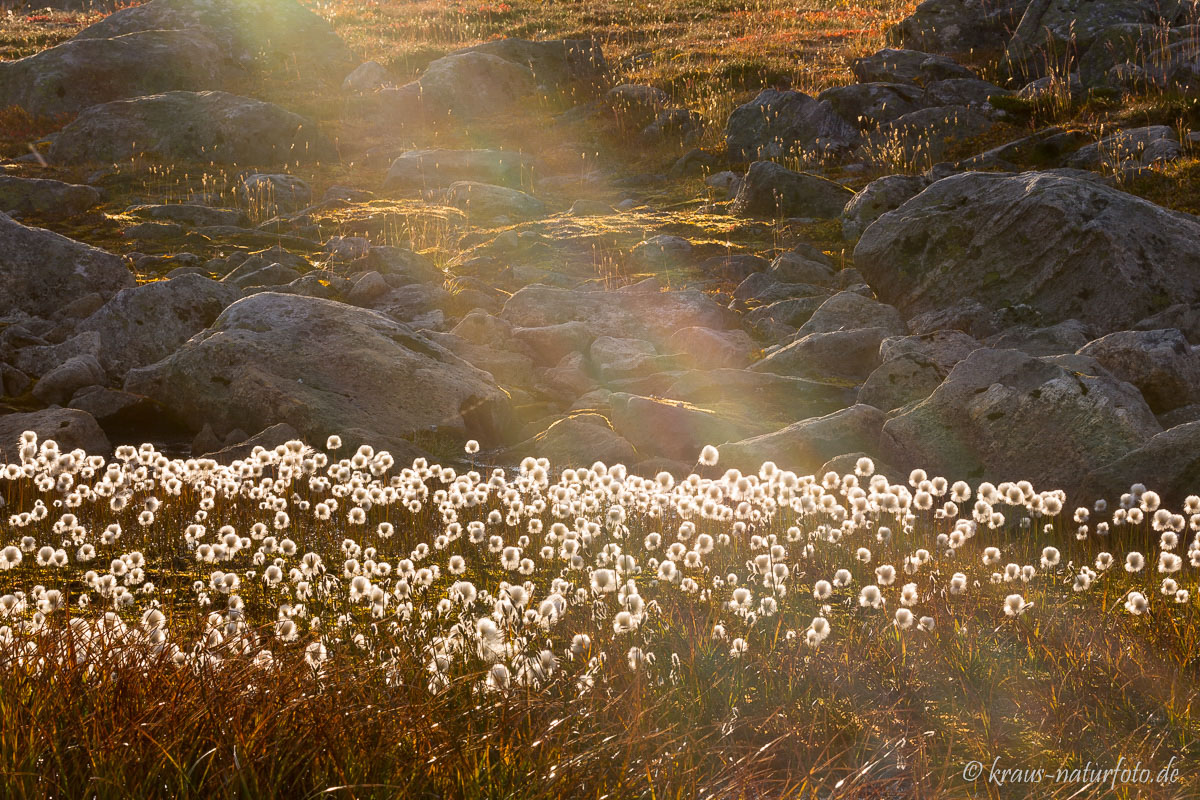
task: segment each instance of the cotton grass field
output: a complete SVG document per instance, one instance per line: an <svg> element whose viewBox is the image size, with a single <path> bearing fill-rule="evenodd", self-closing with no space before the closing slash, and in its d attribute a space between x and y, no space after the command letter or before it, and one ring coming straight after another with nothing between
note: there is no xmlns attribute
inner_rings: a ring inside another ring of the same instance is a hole
<svg viewBox="0 0 1200 800"><path fill-rule="evenodd" d="M798 476L767 462L756 475L723 470L708 447L687 479L637 477L618 464L559 470L532 457L507 470L473 463L478 445L468 441L463 465L395 464L389 453L343 447L335 436L319 451L297 441L225 466L203 459L170 459L148 445L105 454L70 453L26 435L19 462L0 469L6 523L0 545L0 752L8 797L937 797L1195 797L1197 663L1200 496L1170 510L1142 486L1113 506L1067 507L1062 493L1021 482L970 486L920 472L892 479L862 458L851 475ZM1159 770L1174 759L1175 781L1147 786L1052 780L1057 770L1116 767L1120 758ZM963 779L968 763L1046 770L1042 785Z"/></svg>

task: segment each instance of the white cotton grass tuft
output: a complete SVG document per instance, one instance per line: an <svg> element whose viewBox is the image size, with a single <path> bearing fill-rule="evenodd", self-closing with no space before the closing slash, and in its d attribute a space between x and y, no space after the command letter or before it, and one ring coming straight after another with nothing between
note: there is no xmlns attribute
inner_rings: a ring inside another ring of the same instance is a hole
<svg viewBox="0 0 1200 800"><path fill-rule="evenodd" d="M1147 598L1143 593L1136 591L1131 591L1126 598L1125 607L1129 613L1138 616L1148 613L1149 605Z"/></svg>
<svg viewBox="0 0 1200 800"><path fill-rule="evenodd" d="M1006 615L1010 617L1017 617L1024 613L1027 609L1031 607L1031 604L1027 603L1022 595L1014 593L1007 596L1004 602L1004 610Z"/></svg>
<svg viewBox="0 0 1200 800"><path fill-rule="evenodd" d="M805 635L806 644L810 647L815 648L825 641L829 636L832 630L831 626L827 619L823 616L817 616L812 621Z"/></svg>
<svg viewBox="0 0 1200 800"><path fill-rule="evenodd" d="M1064 511L1065 494L1037 491L1025 481L972 486L917 470L893 483L866 457L856 460L852 474L796 475L783 460L743 472L637 475L623 465L599 463L555 473L547 460L529 457L515 470L416 459L408 466L366 445L350 452L332 435L321 450L294 441L230 465L167 458L150 447L121 447L113 460L35 446L0 470L7 525L0 533L0 572L8 583L0 599L0 638L31 642L77 625L137 633L139 643L195 671L236 656L268 672L302 659L306 679L325 680L332 661L350 653L388 660L395 640L409 641L425 663L429 691L445 691L467 668L475 694L535 691L570 665L570 686L584 693L605 686L603 672L627 666L654 688L686 675L673 639L683 619L704 620L705 639L719 659L739 659L756 671L796 646L807 660L831 637L831 619L848 633L838 647L884 633L931 642L961 636L979 616L1015 620L1033 608L1024 593L1053 610L1061 600L1090 604L1116 580L1128 614L1149 615L1151 601L1173 615L1191 602L1191 567L1200 568L1200 495L1188 499L1180 515L1140 488L1110 512L1101 504ZM165 559L189 577L182 587L155 587ZM1148 555L1116 548L1130 540L1159 543ZM1102 535L1112 551L1082 556L1090 544ZM718 448L706 446L699 463L716 466ZM463 447L468 457L480 451L474 440ZM390 686L401 672L384 666Z"/></svg>
<svg viewBox="0 0 1200 800"><path fill-rule="evenodd" d="M1041 557L1041 563L1042 569L1049 569L1059 564L1061 557L1060 552L1052 546L1048 546L1043 549Z"/></svg>
<svg viewBox="0 0 1200 800"><path fill-rule="evenodd" d="M877 585L867 585L860 590L858 601L860 606L878 609L882 607L885 603L885 598Z"/></svg>

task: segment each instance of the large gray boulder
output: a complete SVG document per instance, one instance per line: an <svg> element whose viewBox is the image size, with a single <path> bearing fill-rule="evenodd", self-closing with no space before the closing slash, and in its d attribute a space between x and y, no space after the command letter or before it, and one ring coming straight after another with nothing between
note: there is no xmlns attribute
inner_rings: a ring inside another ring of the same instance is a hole
<svg viewBox="0 0 1200 800"><path fill-rule="evenodd" d="M885 418L884 412L867 405L858 404L821 417L802 420L777 431L722 445L719 449L721 466L754 471L766 460L774 461L782 468L794 471L812 473L828 460L845 453L862 452L874 454L878 451L880 434Z"/></svg>
<svg viewBox="0 0 1200 800"><path fill-rule="evenodd" d="M647 238L635 245L630 251L630 260L636 267L657 271L680 267L692 261L695 248L689 239L664 233Z"/></svg>
<svg viewBox="0 0 1200 800"><path fill-rule="evenodd" d="M768 272L780 281L794 283L803 283L813 285L833 285L837 279L831 261L824 253L809 246L802 246L803 249L782 252L770 263Z"/></svg>
<svg viewBox="0 0 1200 800"><path fill-rule="evenodd" d="M350 72L342 82L342 91L349 94L358 93L367 93L392 84L391 75L385 67L376 61L371 60L363 63Z"/></svg>
<svg viewBox="0 0 1200 800"><path fill-rule="evenodd" d="M830 218L837 217L853 195L852 190L831 180L807 173L793 171L771 161L757 161L750 166L730 209L734 214L774 217L789 217L800 216Z"/></svg>
<svg viewBox="0 0 1200 800"><path fill-rule="evenodd" d="M867 82L834 87L822 91L817 97L818 101L828 102L836 113L849 123L864 129L870 129L879 124L888 122L926 105L922 88L910 83Z"/></svg>
<svg viewBox="0 0 1200 800"><path fill-rule="evenodd" d="M978 171L999 171L1018 172L1028 168L1052 167L1057 171L1066 174L1066 170L1056 166L1060 164L1082 146L1091 142L1091 136L1085 131L1051 126L1024 137L1010 141L964 159L954 164L951 172ZM1101 181L1110 180L1104 176L1076 175Z"/></svg>
<svg viewBox="0 0 1200 800"><path fill-rule="evenodd" d="M339 81L356 63L354 55L323 18L294 0L151 0L143 4L122 9L105 17L77 34L76 39L107 39L139 31L187 30L200 32L220 47L223 57L242 67L286 72L305 81Z"/></svg>
<svg viewBox="0 0 1200 800"><path fill-rule="evenodd" d="M1134 168L1147 167L1153 164L1178 159L1182 154L1183 150L1176 133L1169 125L1155 125L1123 130L1107 136L1099 141L1081 147L1065 160L1065 166L1077 169L1100 170L1111 172Z"/></svg>
<svg viewBox="0 0 1200 800"><path fill-rule="evenodd" d="M35 399L46 405L66 405L77 391L84 388L103 384L105 377L104 371L96 357L91 355L84 355L71 358L43 375L34 386L32 393Z"/></svg>
<svg viewBox="0 0 1200 800"><path fill-rule="evenodd" d="M109 297L120 290L134 285L134 278L120 257L44 229L24 226L0 212L0 315L17 311L37 316L49 317L73 301L94 293Z"/></svg>
<svg viewBox="0 0 1200 800"><path fill-rule="evenodd" d="M749 274L735 289L733 295L733 307L742 310L774 303L781 300L805 297L821 296L822 300L831 293L828 287L803 283L794 283L783 280L771 271Z"/></svg>
<svg viewBox="0 0 1200 800"><path fill-rule="evenodd" d="M130 33L110 39L74 39L16 61L0 62L0 106L18 105L38 117L74 113L91 106L115 100L175 90L200 90L223 86L225 69L220 48L195 30L155 30Z"/></svg>
<svg viewBox="0 0 1200 800"><path fill-rule="evenodd" d="M995 3L988 0L923 0L912 13L887 32L889 41L902 48L944 53L967 53L973 50L997 50L1003 48L1010 32L1016 28L1030 2L1026 0L1001 0Z"/></svg>
<svg viewBox="0 0 1200 800"><path fill-rule="evenodd" d="M616 118L622 130L642 128L656 118L658 114L669 107L671 98L665 91L649 85L625 83L616 86L606 92L604 102Z"/></svg>
<svg viewBox="0 0 1200 800"><path fill-rule="evenodd" d="M334 158L335 150L313 123L274 104L215 91L192 92L174 91L167 93L111 102L88 108L58 134L50 148L50 160L63 164L124 161L142 154L166 160L196 160L243 164L273 164Z"/></svg>
<svg viewBox="0 0 1200 800"><path fill-rule="evenodd" d="M885 361L909 355L918 356L935 364L946 372L973 352L983 346L978 340L965 332L954 330L938 330L927 333L887 338L881 345L880 352L881 358Z"/></svg>
<svg viewBox="0 0 1200 800"><path fill-rule="evenodd" d="M631 465L639 460L638 452L626 439L614 431L608 419L596 413L583 412L569 415L557 420L527 440L510 448L508 452L513 461L529 456L549 458L554 469L583 466L587 467L599 460L607 464L619 464Z"/></svg>
<svg viewBox="0 0 1200 800"><path fill-rule="evenodd" d="M976 108L985 112L995 112L990 102L992 98L1008 96L1014 92L990 82L975 78L953 78L931 82L925 86L923 98L925 105L930 107L947 106L967 106Z"/></svg>
<svg viewBox="0 0 1200 800"><path fill-rule="evenodd" d="M311 205L313 200L312 189L308 182L296 176L285 173L252 173L241 178L237 190L239 197L251 208L259 209L260 213L272 216L298 211Z"/></svg>
<svg viewBox="0 0 1200 800"><path fill-rule="evenodd" d="M223 310L242 297L236 286L193 274L180 276L170 280L152 282L123 290L78 326L77 330L98 332L102 345L99 360L111 378L120 379L131 369L152 364L168 356L189 339L209 326Z"/></svg>
<svg viewBox="0 0 1200 800"><path fill-rule="evenodd" d="M695 368L701 369L740 368L746 366L756 348L750 336L743 330L718 331L702 327L689 327L678 330L666 343L666 352L686 355L685 361Z"/></svg>
<svg viewBox="0 0 1200 800"><path fill-rule="evenodd" d="M878 127L867 136L862 147L865 156L873 162L888 165L898 162L906 165L928 168L945 159L954 147L989 132L996 124L987 111L973 106L955 104L928 106L905 114Z"/></svg>
<svg viewBox="0 0 1200 800"><path fill-rule="evenodd" d="M505 38L490 41L464 49L458 53L481 53L501 58L507 61L530 69L538 85L547 89L562 89L576 82L593 82L603 78L608 68L599 42L589 39L577 39L534 41L520 38Z"/></svg>
<svg viewBox="0 0 1200 800"><path fill-rule="evenodd" d="M1135 484L1139 483L1157 492L1169 507L1178 507L1188 495L1196 494L1200 481L1200 422L1191 422L1175 426L1155 435L1144 444L1102 466L1093 469L1086 477L1080 497L1083 502L1090 502L1102 496L1114 503Z"/></svg>
<svg viewBox="0 0 1200 800"><path fill-rule="evenodd" d="M250 227L249 218L245 211L234 208L218 208L202 205L186 203L166 203L164 204L144 204L132 206L126 209L124 213L146 220L171 222L190 227L230 226L235 227Z"/></svg>
<svg viewBox="0 0 1200 800"><path fill-rule="evenodd" d="M649 342L638 339L599 336L592 342L587 351L587 360L593 374L602 381L641 376L661 371L661 359L655 347Z"/></svg>
<svg viewBox="0 0 1200 800"><path fill-rule="evenodd" d="M82 448L90 454L107 456L111 454L111 446L107 437L94 418L86 412L74 409L54 408L34 412L0 415L0 460L9 463L19 463L19 439L24 432L31 431L37 434L39 444L52 439L58 444L60 453Z"/></svg>
<svg viewBox="0 0 1200 800"><path fill-rule="evenodd" d="M469 117L508 110L517 101L532 94L535 84L533 73L529 68L490 54L479 52L469 52L444 57L431 63L419 81L426 107L435 110L445 110L460 116Z"/></svg>
<svg viewBox="0 0 1200 800"><path fill-rule="evenodd" d="M1200 354L1176 328L1162 330L1114 332L1087 344L1078 350L1078 354L1093 357L1113 375L1134 385L1141 391L1151 409L1157 414L1200 401Z"/></svg>
<svg viewBox="0 0 1200 800"><path fill-rule="evenodd" d="M880 364L879 349L883 339L896 334L894 330L876 327L798 333L795 339L754 364L751 370L789 376L843 383L847 385L859 384Z"/></svg>
<svg viewBox="0 0 1200 800"><path fill-rule="evenodd" d="M1103 332L1123 329L1163 308L1165 298L1192 302L1200 291L1200 219L1170 210L1099 183L1053 174L1033 172L1016 175L965 173L940 180L895 210L879 217L864 233L854 251L855 263L882 300L896 306L908 317L947 307L965 295L993 309L1024 303L1038 311L1046 324L1076 318Z"/></svg>
<svg viewBox="0 0 1200 800"><path fill-rule="evenodd" d="M29 342L21 341L12 349L0 356L10 364L29 376L43 376L64 363L78 356L98 357L101 347L99 335L94 332L83 332L56 344L49 344L40 339ZM17 337L23 339L20 329L23 327L18 325L5 329L5 334L16 328Z"/></svg>
<svg viewBox="0 0 1200 800"><path fill-rule="evenodd" d="M858 401L885 410L891 410L928 397L938 386L956 364L982 345L977 339L961 331L941 330L921 335L899 336L886 339L880 345L881 364L865 380L858 393Z"/></svg>
<svg viewBox="0 0 1200 800"><path fill-rule="evenodd" d="M726 123L726 142L729 158L735 161L751 161L763 158L773 158L799 152L838 154L847 150L858 140L858 130L841 118L829 105L799 91L766 89L751 101L734 110Z"/></svg>
<svg viewBox="0 0 1200 800"><path fill-rule="evenodd" d="M887 421L883 427L881 446L883 459L902 468L921 467L950 479L1031 480L1035 485L1070 489L1080 484L1087 473L1139 447L1162 430L1140 393L1132 386L1111 376L1093 359L1074 355L1036 358L1014 350L979 349L957 364L931 396Z"/></svg>
<svg viewBox="0 0 1200 800"><path fill-rule="evenodd" d="M1091 0L1085 3L1078 0L1034 0L1028 6L1008 45L1005 55L1009 69L1013 74L1035 79L1052 69L1071 70L1078 54L1087 52L1105 30L1117 25L1170 23L1180 18L1192 4L1178 0Z"/></svg>
<svg viewBox="0 0 1200 800"><path fill-rule="evenodd" d="M908 330L899 312L893 307L852 291L841 291L826 300L799 329L798 334L802 336L810 333L855 330L865 328L880 328L892 336L904 336Z"/></svg>
<svg viewBox="0 0 1200 800"><path fill-rule="evenodd" d="M73 184L52 180L3 175L0 179L0 210L7 213L45 217L69 217L81 214L99 204L101 197L100 192L91 186Z"/></svg>
<svg viewBox="0 0 1200 800"><path fill-rule="evenodd" d="M1186 339L1193 345L1200 345L1200 303L1174 303L1161 311L1138 322L1132 327L1136 330L1146 331L1173 328L1179 329Z"/></svg>
<svg viewBox="0 0 1200 800"><path fill-rule="evenodd" d="M124 389L155 399L176 413L194 431L209 423L219 436L236 429L259 430L286 421L310 441L323 441L330 433L389 449L399 457L429 446L472 435L489 443L498 440L510 401L488 374L469 365L402 324L374 312L323 299L264 292L246 298L225 309L210 328L188 340L176 353L155 364L130 372Z"/></svg>
<svg viewBox="0 0 1200 800"><path fill-rule="evenodd" d="M771 351L764 358L753 365L752 370L791 376L843 382L848 385L859 383L880 364L879 352L882 341L889 337L907 334L907 328L897 309L852 291L842 291L826 299L798 329L789 342Z"/></svg>
<svg viewBox="0 0 1200 800"><path fill-rule="evenodd" d="M447 198L450 204L464 211L472 221L486 223L500 220L519 221L538 217L546 214L546 208L542 201L525 192L507 187L471 181L459 181L450 185L447 192Z"/></svg>
<svg viewBox="0 0 1200 800"><path fill-rule="evenodd" d="M1090 325L1071 319L1053 325L1041 326L1026 324L1018 324L1008 327L996 334L985 339L985 344L996 349L1015 349L1034 356L1048 356L1075 353L1096 336Z"/></svg>
<svg viewBox="0 0 1200 800"><path fill-rule="evenodd" d="M1200 42L1195 24L1167 28L1158 23L1123 23L1110 26L1102 30L1078 59L1079 82L1085 87L1106 86L1142 91L1153 88L1187 92L1195 90L1200 58Z"/></svg>
<svg viewBox="0 0 1200 800"><path fill-rule="evenodd" d="M865 229L881 215L898 207L922 191L930 183L925 177L913 175L892 175L882 177L870 182L847 202L841 216L843 239L852 240L859 238Z"/></svg>
<svg viewBox="0 0 1200 800"><path fill-rule="evenodd" d="M940 385L947 373L930 360L915 354L907 354L885 360L867 376L857 395L858 402L889 411L926 398Z"/></svg>
<svg viewBox="0 0 1200 800"><path fill-rule="evenodd" d="M388 118L403 123L439 120L449 115L459 120L467 120L512 111L518 103L535 96L536 84L533 72L527 67L488 53L471 51L448 55L431 62L418 80L395 89L384 89L378 94Z"/></svg>
<svg viewBox="0 0 1200 800"><path fill-rule="evenodd" d="M497 384L506 390L520 392L533 386L537 383L532 359L528 356L502 347L503 342L476 343L453 334L435 331L423 331L422 335L445 348L466 362L492 375Z"/></svg>
<svg viewBox="0 0 1200 800"><path fill-rule="evenodd" d="M884 48L869 56L856 59L851 63L851 70L856 80L861 83L879 82L924 85L934 81L956 78L976 78L975 73L946 56L910 49Z"/></svg>

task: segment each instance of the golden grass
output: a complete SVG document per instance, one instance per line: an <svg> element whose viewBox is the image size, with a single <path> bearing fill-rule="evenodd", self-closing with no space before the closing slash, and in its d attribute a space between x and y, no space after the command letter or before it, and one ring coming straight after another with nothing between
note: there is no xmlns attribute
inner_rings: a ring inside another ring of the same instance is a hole
<svg viewBox="0 0 1200 800"><path fill-rule="evenodd" d="M880 563L896 564L950 526L926 511L905 531L891 515L869 511L870 523L841 543L827 541L815 526L837 523L821 511L800 517L785 509L755 530L784 542L788 525L801 525L800 543L787 542L792 572L777 615L747 625L724 609L730 586L706 599L637 575L639 590L654 603L637 634L612 634L613 597L574 604L556 626L533 640L560 653L559 669L543 686L488 693L478 687L488 665L468 656L450 666L445 688L430 687L428 625L391 626L346 600L344 581L306 603L326 624L291 644L272 639L276 604L296 602L252 576L248 553L213 567L179 554L180 534L201 492L188 482L179 497L167 497L151 527L134 521L143 499L160 493L145 485L122 512L100 502L77 507L78 523L95 532L117 521L126 529L118 544L97 546L96 570L127 551L141 551L173 637L197 637L211 607L198 607L192 581L206 582L216 566L241 573L245 620L274 654L275 665L262 669L230 642L213 650L214 659L176 667L167 656L122 664L116 647L84 666L62 663L48 645L14 663L18 649L0 647L0 776L6 797L281 797L621 798L702 797L830 799L899 797L1180 798L1196 796L1200 735L1193 709L1200 695L1195 652L1200 640L1198 604L1155 597L1153 562L1135 576L1120 568L1123 552L1155 553L1158 536L1146 521L1077 539L1065 511L1040 532L1021 528L1021 508L1003 507L1008 520L888 587L885 609L862 608L855 597ZM324 523L295 508L286 535L324 557L333 578L341 574L339 544L348 537L377 550L373 558L396 564L442 528L433 503L413 512L398 504L372 506L365 525L348 524L344 509ZM965 764L999 757L1008 766L1047 770L1140 761L1157 771L1173 757L1183 766L1178 783L1134 789L1067 782L1003 788L961 778ZM72 606L49 616L50 630L62 630L66 615L96 615L80 605L82 569L38 567L30 554L15 570L0 572L0 593L41 585L66 589ZM497 595L499 582L511 578L486 547L452 542L470 566L460 578L446 573L413 599L416 613L430 611L454 580L467 579ZM993 584L979 556L986 544L1001 547L1005 561L1034 564L1049 543L1062 550L1062 563L1025 582ZM738 532L687 574L704 579L745 570L753 545ZM643 536L679 527L678 514L629 514L621 546L644 561ZM237 496L219 496L206 523L245 530L270 514ZM937 620L935 629L899 631L891 624L899 583L919 586L918 611ZM1119 561L1085 593L1072 592L1070 576L1104 550ZM811 596L813 582L845 567L855 576L852 588L835 591L827 611ZM815 650L786 636L820 613L830 620L834 634ZM0 484L10 512L48 494L23 477ZM548 560L531 575L539 600L558 573L586 585L586 577ZM562 647L576 632L591 635L593 663L566 657ZM1131 588L1151 593L1152 613L1134 617L1121 606ZM318 674L304 662L304 647L321 636L330 655ZM750 643L740 657L712 633L717 620ZM1004 617L1001 599L1016 590L1033 606L1021 617ZM657 659L635 671L625 666L627 647L636 641ZM480 506L462 509L463 521L507 508L495 494ZM728 533L729 524L698 517L696 535ZM968 578L964 595L946 592L950 572L961 570ZM54 515L21 531L47 540ZM298 481L298 498L315 503L327 494ZM383 520L395 524L395 535L385 539L372 533ZM878 542L872 531L887 523L897 534ZM873 550L870 564L852 556L860 544ZM1179 581L1194 589L1194 568L1185 565ZM603 533L587 550L590 559L611 536ZM446 553L434 550L424 564L445 563ZM432 474L423 481L431 492L445 485ZM134 627L140 610L123 612ZM347 615L336 634L331 620Z"/></svg>

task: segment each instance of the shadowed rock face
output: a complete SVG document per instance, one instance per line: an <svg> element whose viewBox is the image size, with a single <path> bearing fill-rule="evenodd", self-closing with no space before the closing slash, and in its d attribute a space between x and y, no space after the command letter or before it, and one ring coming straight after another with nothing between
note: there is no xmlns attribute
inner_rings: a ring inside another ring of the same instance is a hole
<svg viewBox="0 0 1200 800"><path fill-rule="evenodd" d="M973 297L993 309L1023 303L1037 310L1048 324L1076 318L1104 332L1122 329L1180 299L1200 299L1200 220L1094 182L1048 173L1029 172L1018 175L966 173L941 180L868 226L854 251L855 263L883 301L897 306L908 317L945 308L963 296Z"/></svg>
<svg viewBox="0 0 1200 800"><path fill-rule="evenodd" d="M830 218L839 216L849 200L853 197L853 192L845 186L815 175L793 171L769 161L758 161L751 165L731 206L732 213L769 217L788 216L805 216Z"/></svg>
<svg viewBox="0 0 1200 800"><path fill-rule="evenodd" d="M82 214L101 202L100 192L92 187L61 182L56 180L0 176L0 210L22 214L32 214L48 217L68 217Z"/></svg>
<svg viewBox="0 0 1200 800"><path fill-rule="evenodd" d="M486 442L495 442L509 409L508 397L487 373L475 368L400 323L379 314L329 300L267 292L248 297L227 308L209 329L195 336L169 358L129 373L125 389L163 402L196 431L207 423L220 435L234 429L259 430L280 422L288 423L310 441L320 441L334 433L390 449L399 458L416 450L411 441L418 437L475 435Z"/></svg>
<svg viewBox="0 0 1200 800"><path fill-rule="evenodd" d="M861 83L881 82L886 83L906 83L922 85L939 80L958 78L976 78L975 73L946 56L910 49L884 48L869 56L855 59L851 66L855 79Z"/></svg>
<svg viewBox="0 0 1200 800"><path fill-rule="evenodd" d="M56 137L49 156L56 163L116 162L142 154L158 158L245 164L275 164L290 161L315 161L335 156L332 146L310 121L275 105L222 92L174 92L111 102L87 109Z"/></svg>
<svg viewBox="0 0 1200 800"><path fill-rule="evenodd" d="M1016 28L1030 4L1029 0L1002 0L996 3L985 0L923 0L912 13L888 32L889 41L899 47L936 52L964 53L973 49L994 50L1003 48L1010 31Z"/></svg>
<svg viewBox="0 0 1200 800"><path fill-rule="evenodd" d="M763 158L772 158L798 151L843 152L858 140L858 131L835 113L829 102L821 102L799 91L763 90L753 101L737 108L730 116L726 128L726 142L730 160L747 161Z"/></svg>
<svg viewBox="0 0 1200 800"><path fill-rule="evenodd" d="M173 90L204 90L224 86L226 66L219 48L198 31L157 30L136 32L109 39L75 39L20 60L0 63L0 106L17 105L38 116L72 113L109 101Z"/></svg>
<svg viewBox="0 0 1200 800"><path fill-rule="evenodd" d="M924 189L928 184L928 180L922 176L892 175L874 180L854 195L845 206L841 217L843 237L848 240L857 239L869 225L884 213L895 209Z"/></svg>
<svg viewBox="0 0 1200 800"><path fill-rule="evenodd" d="M1073 67L1078 54L1087 52L1105 30L1120 25L1169 23L1184 16L1187 4L1176 0L1095 0L1091 3L1074 0L1034 0L1028 6L1008 45L1006 53L1009 69L1015 74L1034 78L1047 73L1049 67Z"/></svg>
<svg viewBox="0 0 1200 800"><path fill-rule="evenodd" d="M1095 469L1087 476L1082 493L1087 498L1104 497L1113 503L1136 482L1158 491L1168 505L1180 503L1200 485L1200 422L1191 422L1173 427L1154 436L1142 446L1127 453L1109 463Z"/></svg>
<svg viewBox="0 0 1200 800"><path fill-rule="evenodd" d="M1200 400L1200 356L1177 328L1160 330L1116 332L1091 342L1078 350L1079 354L1094 358L1117 377L1131 383L1139 389L1154 412L1162 413Z"/></svg>
<svg viewBox="0 0 1200 800"><path fill-rule="evenodd" d="M101 347L99 360L109 374L119 379L133 368L154 363L168 356L193 335L203 330L216 319L222 310L240 298L241 294L237 287L211 280L199 275L184 275L171 280L152 282L124 290L79 325L79 331L95 331L100 335Z"/></svg>
<svg viewBox="0 0 1200 800"><path fill-rule="evenodd" d="M38 434L38 441L55 440L61 452L68 452L77 448L96 455L111 455L111 446L107 437L94 418L82 410L54 408L35 412L11 414L0 416L0 459L10 463L19 463L19 440L24 431L32 431Z"/></svg>
<svg viewBox="0 0 1200 800"><path fill-rule="evenodd" d="M1076 355L1036 358L1014 350L979 349L957 364L929 398L885 422L881 439L881 456L904 469L919 466L951 478L1007 480L1025 478L1039 485L1073 489L1081 485L1089 472L1141 446L1162 429L1136 388L1114 378L1093 359Z"/></svg>
<svg viewBox="0 0 1200 800"><path fill-rule="evenodd" d="M106 297L134 285L134 278L120 257L43 229L27 227L0 213L0 314L17 311L40 316L50 316L72 301L96 292Z"/></svg>

